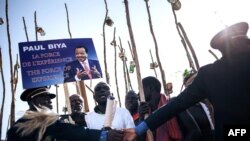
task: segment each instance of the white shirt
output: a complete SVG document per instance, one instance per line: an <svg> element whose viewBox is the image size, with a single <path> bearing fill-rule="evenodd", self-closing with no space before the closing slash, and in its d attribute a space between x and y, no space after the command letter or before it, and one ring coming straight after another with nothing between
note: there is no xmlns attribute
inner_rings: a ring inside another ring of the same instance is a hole
<svg viewBox="0 0 250 141"><path fill-rule="evenodd" d="M128 110L124 108L117 107L116 110L116 112L114 118L112 122L112 129L118 129L131 128L135 128L134 122L132 117ZM89 129L102 129L103 127L104 122L105 118L105 114L99 114L94 111L87 113L87 115L85 117L86 122Z"/></svg>

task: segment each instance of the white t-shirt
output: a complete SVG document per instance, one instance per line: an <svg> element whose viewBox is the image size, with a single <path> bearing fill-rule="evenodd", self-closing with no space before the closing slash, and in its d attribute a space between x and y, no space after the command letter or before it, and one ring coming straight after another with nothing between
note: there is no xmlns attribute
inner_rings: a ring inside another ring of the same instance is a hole
<svg viewBox="0 0 250 141"><path fill-rule="evenodd" d="M135 128L134 122L132 117L128 110L124 108L117 107L116 110L116 112L114 118L112 122L112 129L118 129L131 128ZM87 113L87 115L85 117L86 122L89 129L102 129L103 127L105 116L104 114L99 114L94 111Z"/></svg>

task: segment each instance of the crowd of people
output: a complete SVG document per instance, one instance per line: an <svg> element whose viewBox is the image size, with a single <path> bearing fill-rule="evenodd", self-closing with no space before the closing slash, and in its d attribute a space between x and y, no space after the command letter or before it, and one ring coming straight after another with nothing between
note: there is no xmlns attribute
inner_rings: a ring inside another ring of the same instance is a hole
<svg viewBox="0 0 250 141"><path fill-rule="evenodd" d="M211 47L219 50L222 54L222 58L211 64L201 67L197 73L192 73L184 78L185 89L176 97L170 97L161 92L161 82L155 77L149 76L142 79L143 90L145 97L145 101L140 101L139 94L132 90L127 93L125 99L125 108L116 107L112 124L108 127L103 126L107 109L107 99L112 95L109 84L100 81L95 87L93 97L97 104L92 111L87 113L83 112L83 100L81 96L77 94L73 94L69 97L72 111L70 114L61 116L56 114L51 111L52 107L51 99L55 98L55 94L50 93L47 87L32 88L24 91L21 95L21 100L28 103L29 108L23 116L8 130L7 141L53 141L57 140L76 141L80 140L97 141L148 141L152 140L157 141L224 141L225 126L232 125L250 125L250 89L249 85L250 75L250 41L247 36L248 24L244 22L240 22L226 28L215 35L211 41Z"/></svg>

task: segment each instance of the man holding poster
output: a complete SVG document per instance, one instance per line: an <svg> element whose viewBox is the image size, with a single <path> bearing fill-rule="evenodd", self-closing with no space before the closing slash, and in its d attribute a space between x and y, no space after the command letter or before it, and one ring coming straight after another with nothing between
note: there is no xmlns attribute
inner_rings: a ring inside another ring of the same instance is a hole
<svg viewBox="0 0 250 141"><path fill-rule="evenodd" d="M75 49L75 56L77 60L75 60L66 64L64 68L64 83L66 82L70 82L84 80L88 79L101 78L101 75L100 70L101 70L99 62L96 60L87 59L88 57L88 49L86 46L82 45L81 46L77 46Z"/></svg>

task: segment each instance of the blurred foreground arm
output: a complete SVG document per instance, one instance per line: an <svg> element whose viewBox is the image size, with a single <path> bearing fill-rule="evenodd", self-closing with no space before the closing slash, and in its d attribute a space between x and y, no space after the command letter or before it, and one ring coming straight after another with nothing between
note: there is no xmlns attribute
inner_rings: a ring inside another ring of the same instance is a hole
<svg viewBox="0 0 250 141"><path fill-rule="evenodd" d="M149 129L146 123L147 122L142 122L137 126L135 127L137 128L134 128L124 129L124 136L123 141L133 141L137 138L136 137L141 135L147 131Z"/></svg>
<svg viewBox="0 0 250 141"><path fill-rule="evenodd" d="M107 131L105 130L104 129L101 133L100 139L98 140L103 141L122 141L124 134L124 132L120 130L111 129Z"/></svg>

